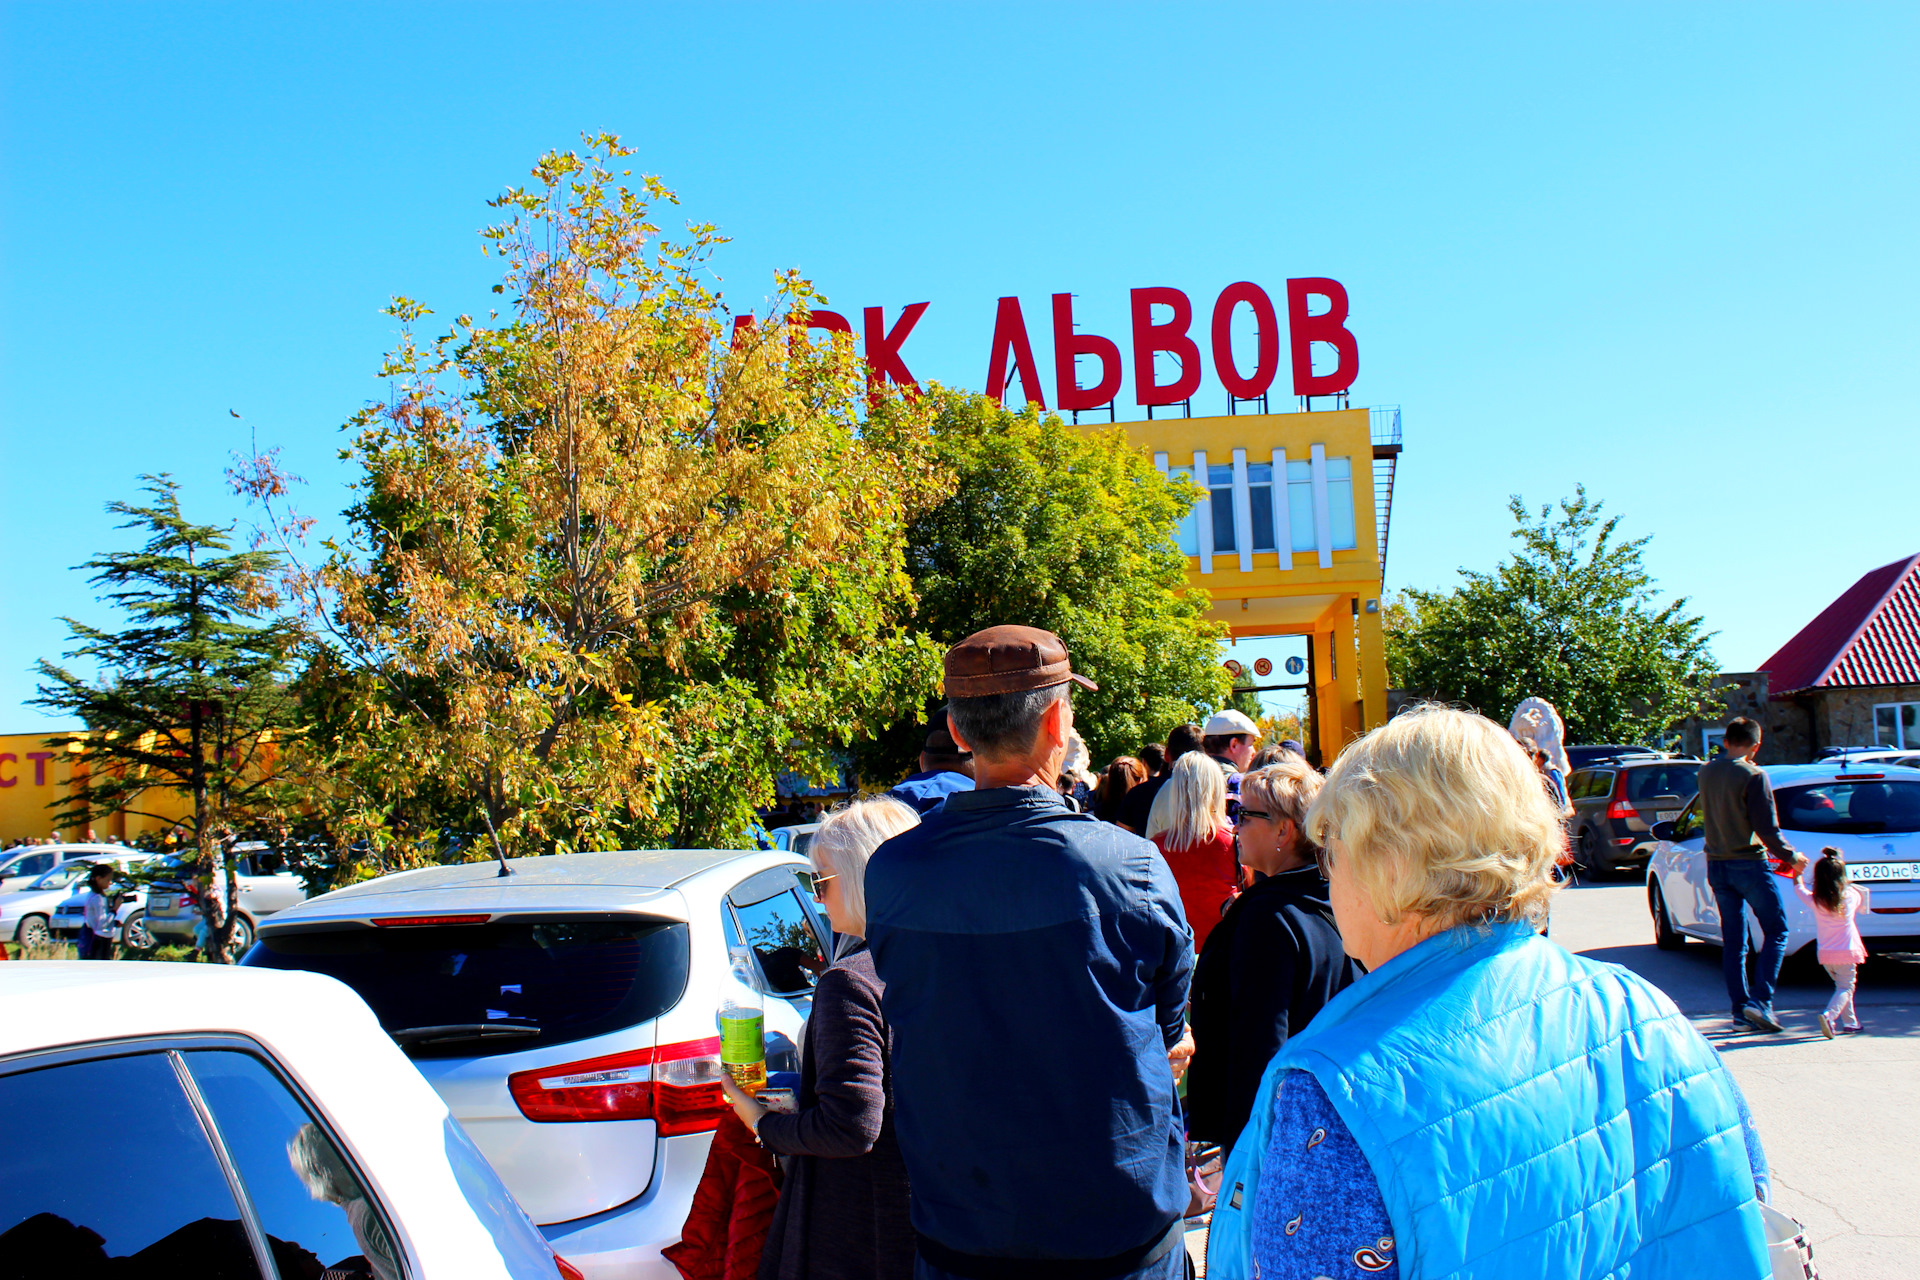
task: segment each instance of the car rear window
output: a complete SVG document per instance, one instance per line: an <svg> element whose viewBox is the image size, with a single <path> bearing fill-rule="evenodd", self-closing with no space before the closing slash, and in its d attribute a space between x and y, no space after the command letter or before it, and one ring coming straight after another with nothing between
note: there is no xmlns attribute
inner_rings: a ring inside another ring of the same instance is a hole
<svg viewBox="0 0 1920 1280"><path fill-rule="evenodd" d="M1781 827L1797 831L1854 834L1898 833L1920 831L1920 782L1890 781L1866 781L1783 788L1776 793L1776 804Z"/></svg>
<svg viewBox="0 0 1920 1280"><path fill-rule="evenodd" d="M1628 801L1650 800L1660 796L1674 796L1684 801L1698 790L1696 780L1699 764L1672 764L1629 770L1626 785Z"/></svg>
<svg viewBox="0 0 1920 1280"><path fill-rule="evenodd" d="M315 932L265 933L243 964L324 973L352 987L374 1011L384 1029L413 1057L471 1057L513 1052L598 1036L657 1017L680 1001L688 980L689 942L686 924L642 919L547 919L486 924L382 928L357 925Z"/></svg>

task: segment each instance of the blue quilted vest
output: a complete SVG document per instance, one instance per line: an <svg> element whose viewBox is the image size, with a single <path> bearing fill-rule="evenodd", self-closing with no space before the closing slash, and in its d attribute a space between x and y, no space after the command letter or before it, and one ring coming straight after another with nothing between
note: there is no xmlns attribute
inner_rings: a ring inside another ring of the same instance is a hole
<svg viewBox="0 0 1920 1280"><path fill-rule="evenodd" d="M1269 1063L1251 1118L1228 1160L1210 1233L1208 1275L1215 1280L1252 1278L1252 1212L1282 1073L1293 1068L1313 1073L1355 1138L1380 1184L1403 1280L1522 1278L1526 1280L1758 1280L1771 1274L1735 1094L1717 1054L1660 991L1620 967L1578 958L1519 923L1456 929L1421 942L1342 992Z"/></svg>

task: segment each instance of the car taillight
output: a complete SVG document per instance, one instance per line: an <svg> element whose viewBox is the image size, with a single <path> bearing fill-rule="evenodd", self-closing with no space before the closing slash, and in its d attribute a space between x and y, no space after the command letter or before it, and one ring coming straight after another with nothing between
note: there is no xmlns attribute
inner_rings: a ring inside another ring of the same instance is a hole
<svg viewBox="0 0 1920 1280"><path fill-rule="evenodd" d="M585 1280L583 1273L565 1259L556 1255L555 1260L562 1280Z"/></svg>
<svg viewBox="0 0 1920 1280"><path fill-rule="evenodd" d="M713 1037L515 1073L509 1077L509 1091L524 1116L538 1123L653 1119L662 1137L712 1131L730 1106L720 1085L719 1038Z"/></svg>

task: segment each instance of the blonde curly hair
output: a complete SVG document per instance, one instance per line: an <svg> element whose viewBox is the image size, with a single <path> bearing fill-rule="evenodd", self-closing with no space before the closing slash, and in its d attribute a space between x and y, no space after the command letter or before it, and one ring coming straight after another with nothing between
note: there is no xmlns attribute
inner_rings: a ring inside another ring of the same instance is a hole
<svg viewBox="0 0 1920 1280"><path fill-rule="evenodd" d="M1524 750L1504 728L1477 714L1432 704L1413 707L1348 747L1339 757L1306 815L1306 834L1331 854L1333 840L1340 840L1351 874L1381 920L1393 925L1409 914L1423 915L1439 929L1486 920L1544 921L1556 884L1551 873L1563 847L1561 822Z"/></svg>

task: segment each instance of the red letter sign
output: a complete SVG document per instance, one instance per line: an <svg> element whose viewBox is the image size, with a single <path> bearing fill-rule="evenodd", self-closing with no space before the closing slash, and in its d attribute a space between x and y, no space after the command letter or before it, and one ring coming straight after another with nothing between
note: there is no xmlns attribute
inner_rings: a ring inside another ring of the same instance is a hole
<svg viewBox="0 0 1920 1280"><path fill-rule="evenodd" d="M885 329L883 307L867 307L864 312L865 343L870 393L876 401L880 387L888 380L908 388L910 393L918 393L919 387L900 356L900 348L930 303L922 302L906 306L890 332Z"/></svg>
<svg viewBox="0 0 1920 1280"><path fill-rule="evenodd" d="M1175 404L1190 397L1201 381L1200 352L1188 333L1193 315L1190 301L1182 291L1167 287L1137 288L1131 291L1133 348L1137 402L1142 406ZM1165 386L1157 384L1153 357L1158 350L1173 353L1181 367L1175 382ZM1174 314L1165 325L1156 325L1152 320L1152 306L1157 304L1170 306Z"/></svg>
<svg viewBox="0 0 1920 1280"><path fill-rule="evenodd" d="M1288 279L1287 286L1294 387L1295 394L1303 396L1329 395L1349 388L1356 378L1358 369L1357 342L1345 326L1349 311L1348 297L1344 287L1334 280L1322 278ZM1334 345L1339 361L1333 373L1317 377L1312 373L1311 344L1316 340ZM1317 316L1308 314L1308 297L1316 294L1326 297L1331 305L1327 312Z"/></svg>
<svg viewBox="0 0 1920 1280"><path fill-rule="evenodd" d="M1277 374L1279 355L1278 321L1273 305L1263 289L1251 282L1238 282L1223 289L1214 307L1211 327L1214 362L1217 375L1230 394L1240 399L1257 398L1267 392ZM1241 377L1234 362L1230 328L1234 306L1246 303L1253 312L1257 328L1256 369L1251 377Z"/></svg>
<svg viewBox="0 0 1920 1280"><path fill-rule="evenodd" d="M1105 338L1093 335L1077 336L1073 333L1072 293L1057 293L1052 296L1057 402L1062 411L1090 409L1105 405L1114 398L1122 379L1120 354L1116 344ZM1097 387L1084 389L1077 384L1076 355L1093 355L1100 361L1102 371Z"/></svg>
<svg viewBox="0 0 1920 1280"><path fill-rule="evenodd" d="M1007 360L1011 352L1026 399L1042 410L1047 408L1018 297L1001 297L998 302L987 377L987 393L1004 404L1004 393L1008 385Z"/></svg>
<svg viewBox="0 0 1920 1280"><path fill-rule="evenodd" d="M737 350L756 328L756 317L749 313L734 316L730 342L730 350Z"/></svg>

